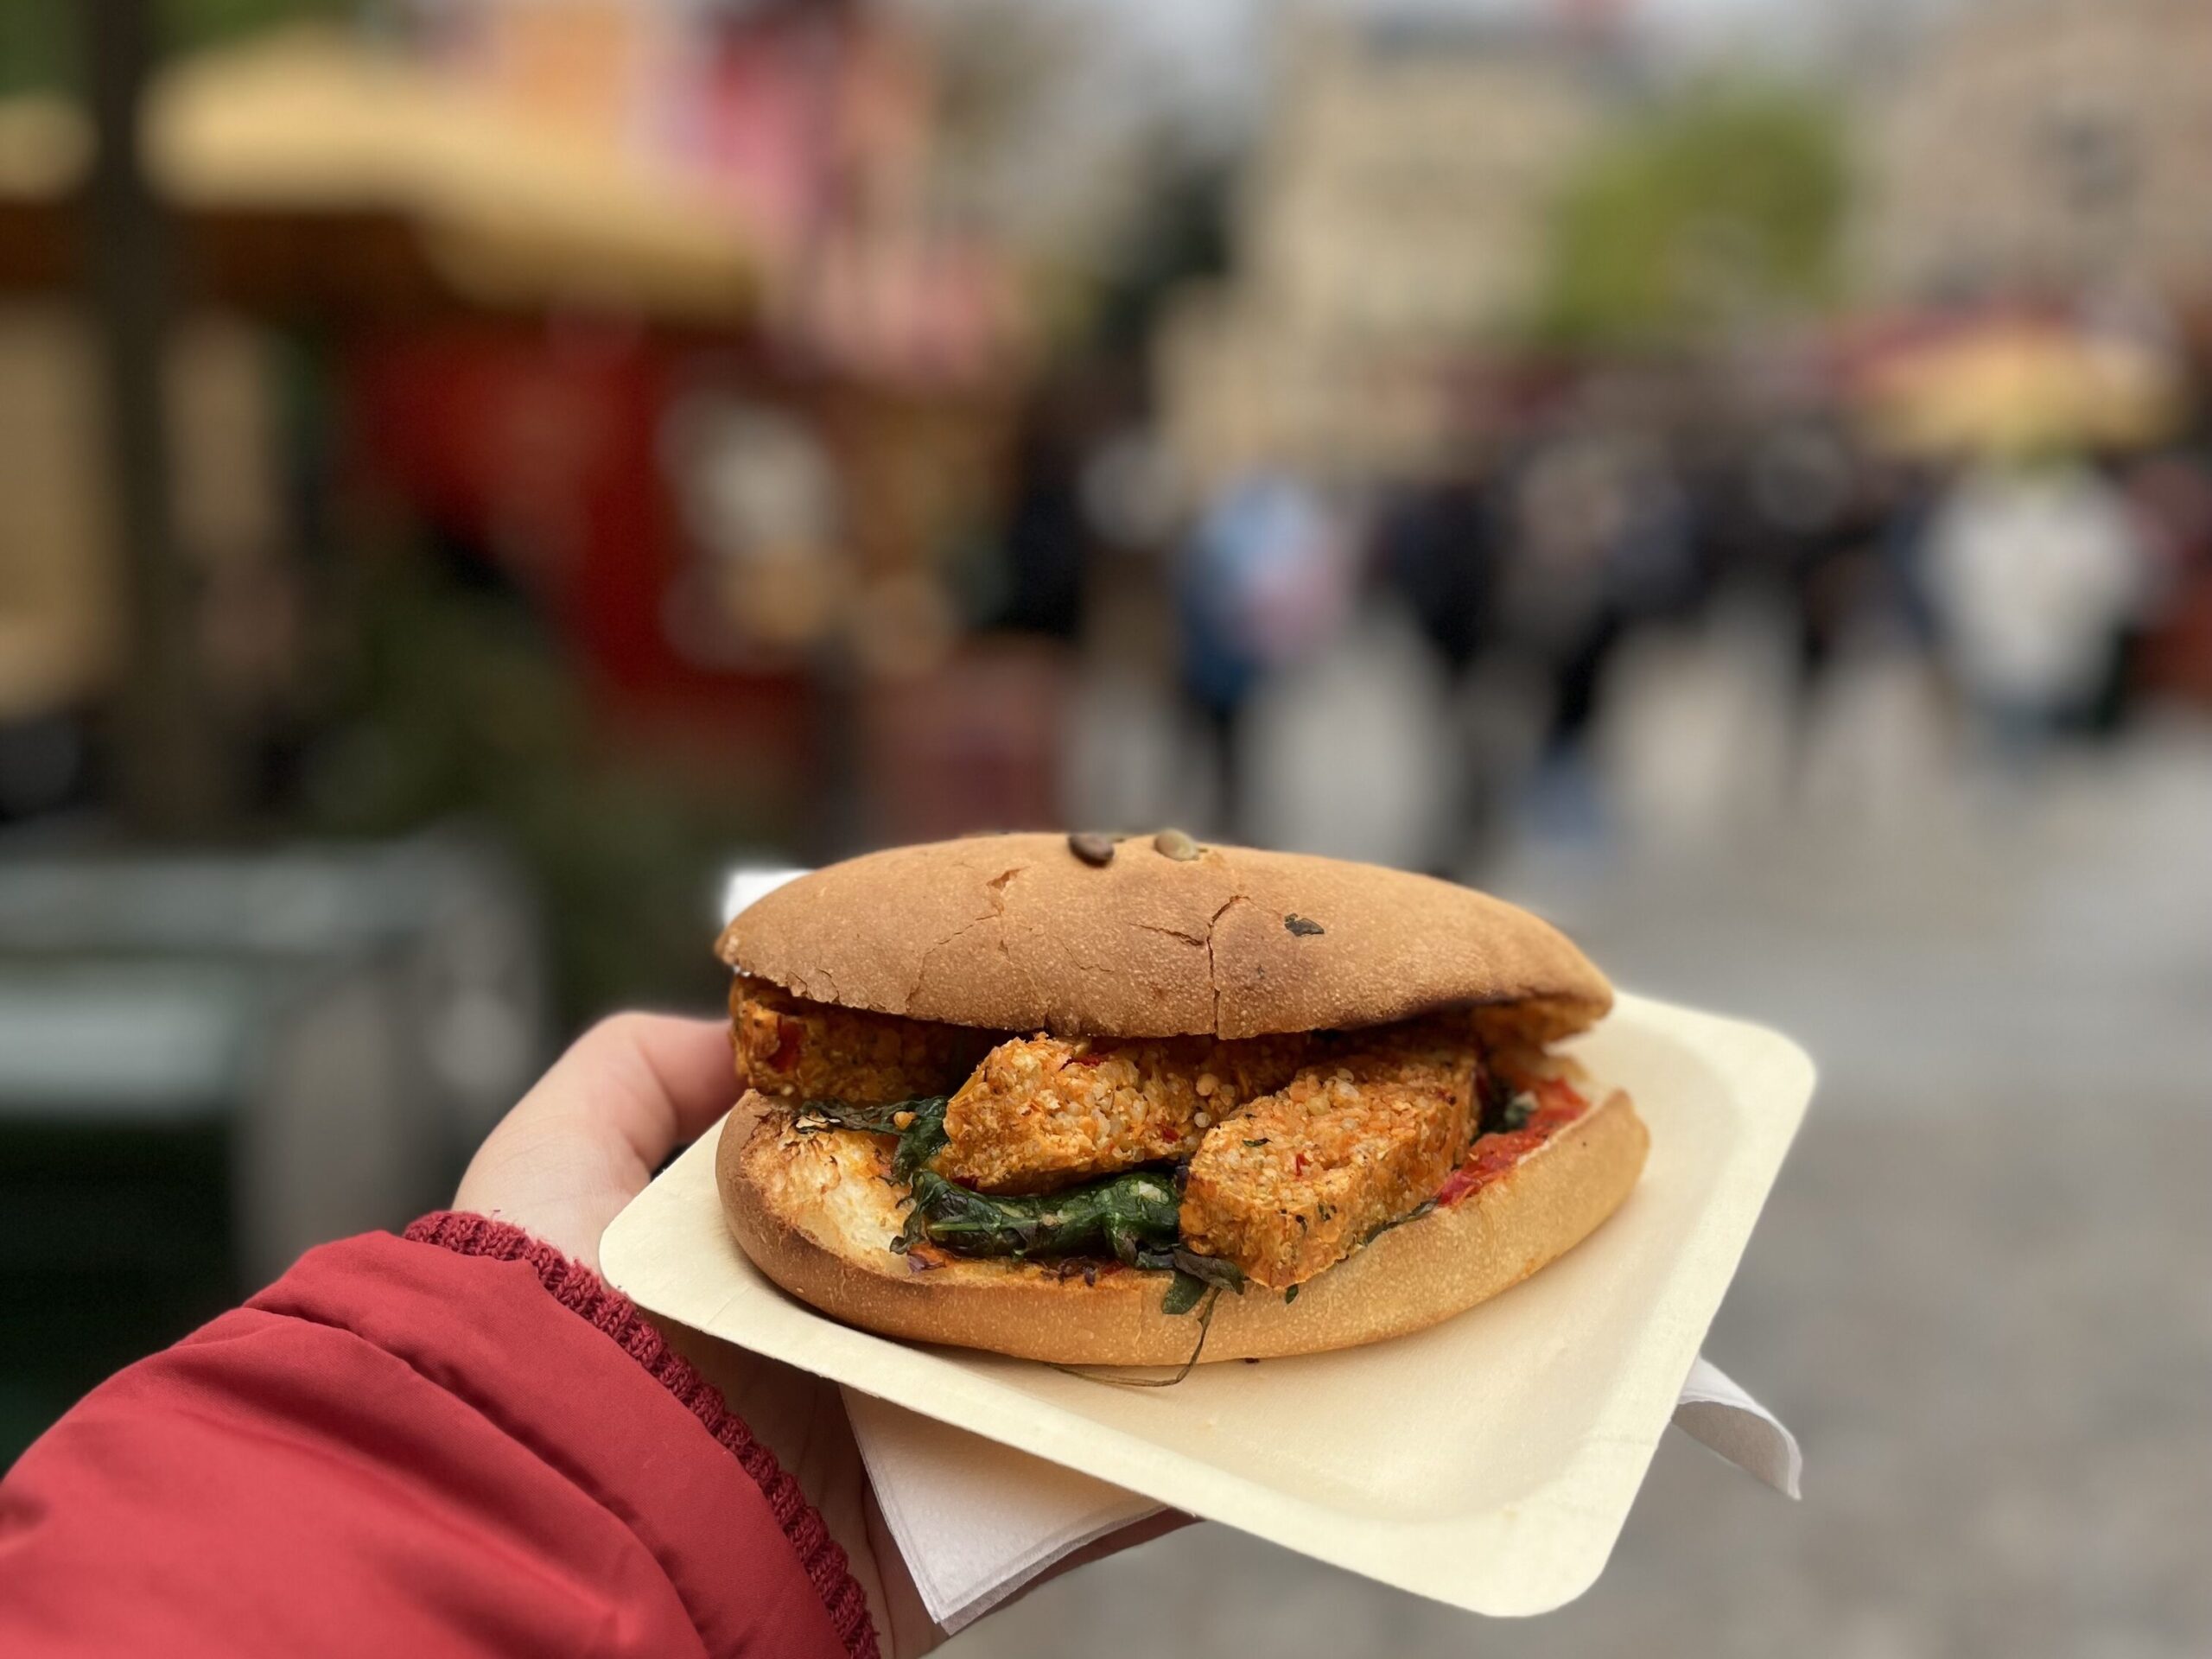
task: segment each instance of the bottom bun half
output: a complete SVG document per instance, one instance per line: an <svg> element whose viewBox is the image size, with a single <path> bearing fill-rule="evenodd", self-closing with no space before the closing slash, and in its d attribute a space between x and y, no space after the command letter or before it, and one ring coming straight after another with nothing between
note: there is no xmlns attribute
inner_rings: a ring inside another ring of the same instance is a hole
<svg viewBox="0 0 2212 1659"><path fill-rule="evenodd" d="M748 1256L784 1290L842 1322L900 1338L975 1348L1036 1360L1083 1365L1181 1365L1200 1344L1198 1315L1162 1312L1167 1275L1119 1269L1099 1271L1094 1281L1029 1262L951 1259L931 1268L888 1248L902 1221L903 1189L888 1180L886 1154L876 1138L849 1131L797 1132L788 1110L749 1094L733 1113L717 1151L717 1181L730 1231ZM1619 1205L1639 1178L1649 1136L1626 1094L1616 1092L1537 1147L1505 1173L1452 1205L1383 1233L1355 1255L1304 1285L1294 1303L1258 1288L1217 1298L1199 1358L1206 1362L1298 1355L1365 1344L1426 1328L1489 1299L1534 1274L1587 1236Z"/></svg>

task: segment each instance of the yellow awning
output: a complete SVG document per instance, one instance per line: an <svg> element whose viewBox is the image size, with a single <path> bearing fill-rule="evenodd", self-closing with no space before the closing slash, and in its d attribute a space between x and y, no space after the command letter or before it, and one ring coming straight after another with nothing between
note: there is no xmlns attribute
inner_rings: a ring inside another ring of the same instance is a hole
<svg viewBox="0 0 2212 1659"><path fill-rule="evenodd" d="M2012 322L1986 327L1917 349L1870 376L1864 406L1877 438L1911 453L2016 454L2144 443L2170 432L2183 415L2183 386L2173 367L2161 355L2134 344L2049 324Z"/></svg>
<svg viewBox="0 0 2212 1659"><path fill-rule="evenodd" d="M157 188L177 211L274 216L390 214L413 229L432 268L463 297L488 304L595 303L704 321L733 320L747 312L757 291L758 270L732 208L700 185L606 138L546 123L462 83L331 31L293 31L179 63L157 77L146 111L147 165ZM80 112L48 98L0 104L0 195L42 200L68 194L81 181L91 149Z"/></svg>

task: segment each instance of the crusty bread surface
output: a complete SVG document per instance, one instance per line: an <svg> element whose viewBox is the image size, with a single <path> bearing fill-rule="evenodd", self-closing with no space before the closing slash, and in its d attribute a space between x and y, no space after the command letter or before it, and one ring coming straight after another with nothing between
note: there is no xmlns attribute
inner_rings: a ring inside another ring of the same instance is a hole
<svg viewBox="0 0 2212 1659"><path fill-rule="evenodd" d="M1519 1033L1546 1041L1591 1026L1611 1006L1609 982L1559 931L1519 907L1463 887L1402 871L1313 856L1205 845L1193 856L1173 857L1147 836L1122 838L1104 866L1086 862L1059 834L979 836L879 852L815 871L760 899L728 925L717 946L725 963L811 1000L911 1018L1004 1031L1147 1037L1207 1033L1224 1038L1386 1024L1449 1006L1509 1004Z"/></svg>

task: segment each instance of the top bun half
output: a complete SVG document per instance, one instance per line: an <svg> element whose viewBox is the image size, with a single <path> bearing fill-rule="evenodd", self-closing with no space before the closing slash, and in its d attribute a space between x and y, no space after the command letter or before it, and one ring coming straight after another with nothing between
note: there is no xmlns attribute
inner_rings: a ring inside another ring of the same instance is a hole
<svg viewBox="0 0 2212 1659"><path fill-rule="evenodd" d="M1609 982L1559 931L1514 905L1432 877L1325 858L1211 845L1182 860L1159 851L1149 836L1123 838L1104 867L1085 863L1060 834L988 836L890 849L828 867L777 888L743 911L721 935L717 952L728 965L810 1000L908 1018L999 1030L1136 1038L1207 1034L1227 1038L1387 1024L1438 1009L1465 1005L1515 1005L1516 1025L1545 1041L1593 1024L1611 1005Z"/></svg>

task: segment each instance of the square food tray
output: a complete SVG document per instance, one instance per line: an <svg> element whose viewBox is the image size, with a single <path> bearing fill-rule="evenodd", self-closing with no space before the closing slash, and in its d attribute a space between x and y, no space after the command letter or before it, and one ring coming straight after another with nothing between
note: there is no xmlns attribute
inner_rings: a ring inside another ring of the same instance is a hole
<svg viewBox="0 0 2212 1659"><path fill-rule="evenodd" d="M1625 994L1601 1026L1569 1045L1601 1086L1625 1087L1650 1128L1653 1146L1643 1179L1618 1212L1585 1243L1522 1285L1432 1330L1363 1348L1296 1358L1205 1365L1172 1389L1118 1389L1028 1361L899 1342L842 1325L781 1293L737 1248L725 1227L713 1174L717 1128L689 1150L614 1221L601 1246L608 1279L650 1312L960 1427L1404 1590L1487 1615L1528 1615L1554 1609L1586 1591L1602 1570L1811 1096L1815 1072L1806 1053L1778 1033Z"/></svg>

